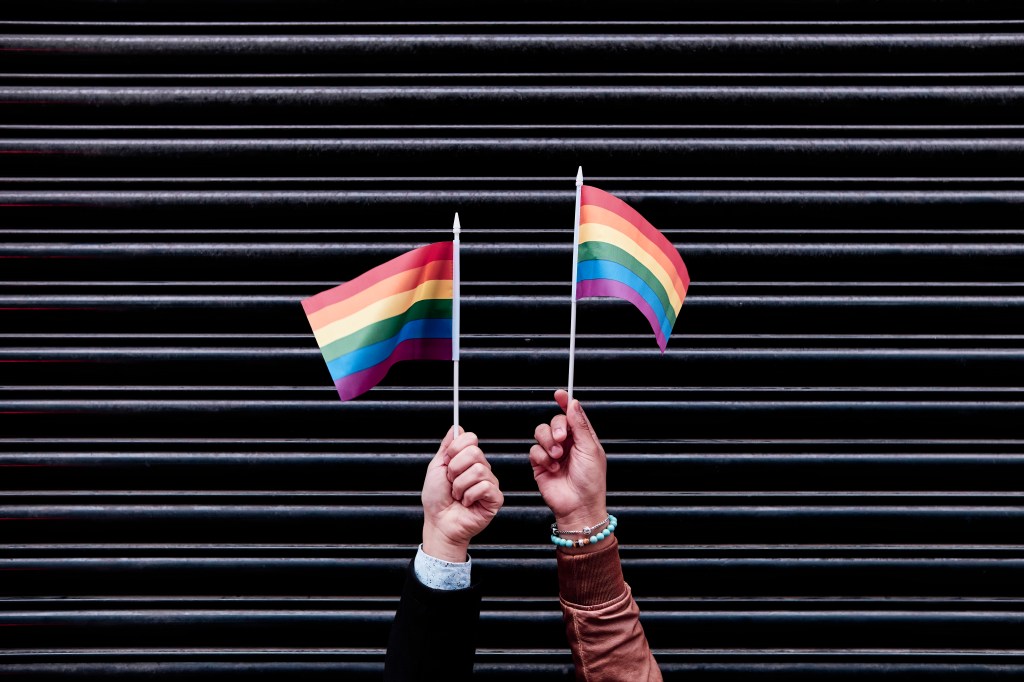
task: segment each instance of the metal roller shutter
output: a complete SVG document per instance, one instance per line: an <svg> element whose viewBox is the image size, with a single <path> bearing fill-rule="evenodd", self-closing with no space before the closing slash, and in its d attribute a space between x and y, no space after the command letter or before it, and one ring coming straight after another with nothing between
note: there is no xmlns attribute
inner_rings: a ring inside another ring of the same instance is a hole
<svg viewBox="0 0 1024 682"><path fill-rule="evenodd" d="M548 521L524 458L535 423L551 415L550 390L565 383L573 176L581 163L588 181L627 199L679 246L695 282L667 354L660 355L641 315L622 301L581 303L577 387L610 451L610 507L620 518L625 570L667 679L986 679L1024 676L1022 361L1024 357L1022 199L1024 16L1006 3L824 1L551 4L270 2L257 0L24 2L0 9L0 626L0 670L10 678L377 679L404 567L419 536L418 492L424 467L450 416L449 372L440 362L396 365L383 386L353 403L339 404L297 301L415 246L445 238L456 209L464 223L463 425L479 433L508 495L507 505L472 550L486 595L477 668L480 679L564 679L572 669L561 629Z"/></svg>

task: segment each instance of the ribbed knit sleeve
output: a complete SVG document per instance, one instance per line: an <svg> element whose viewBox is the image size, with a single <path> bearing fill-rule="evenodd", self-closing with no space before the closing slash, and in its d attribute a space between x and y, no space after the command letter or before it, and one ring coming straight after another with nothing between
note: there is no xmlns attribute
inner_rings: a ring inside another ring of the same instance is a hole
<svg viewBox="0 0 1024 682"><path fill-rule="evenodd" d="M563 600L579 605L590 606L607 602L620 595L626 590L621 567L617 541L613 536L604 548L588 553L576 553L559 548L556 552L557 557L560 595Z"/></svg>
<svg viewBox="0 0 1024 682"><path fill-rule="evenodd" d="M639 620L639 609L622 574L617 542L613 536L607 546L593 552L575 553L558 550L557 557L561 604L567 637L575 665L576 679L588 682L609 682L627 680L634 682L661 682L662 677Z"/></svg>

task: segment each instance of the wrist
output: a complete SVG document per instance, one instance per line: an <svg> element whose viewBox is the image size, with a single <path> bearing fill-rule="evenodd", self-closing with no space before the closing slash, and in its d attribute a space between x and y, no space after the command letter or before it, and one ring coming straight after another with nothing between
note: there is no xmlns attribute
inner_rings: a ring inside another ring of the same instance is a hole
<svg viewBox="0 0 1024 682"><path fill-rule="evenodd" d="M608 545L604 543L599 543L595 544L591 543L580 547L581 546L560 547L556 548L558 552L571 555L576 554L586 554L600 551Z"/></svg>
<svg viewBox="0 0 1024 682"><path fill-rule="evenodd" d="M594 527L609 517L605 504L582 507L565 514L556 514L556 524L559 530L573 531L581 530L585 527Z"/></svg>
<svg viewBox="0 0 1024 682"><path fill-rule="evenodd" d="M608 544L604 543L609 537L614 540L613 535L617 527L617 520L614 516L608 515L603 519L595 523L585 525L580 529L570 530L566 527L560 525L552 529L551 542L557 546L562 553L571 554L584 554L599 551Z"/></svg>
<svg viewBox="0 0 1024 682"><path fill-rule="evenodd" d="M423 551L430 556L441 560L456 563L463 563L467 561L468 555L468 542L454 541L439 530L425 523L422 537Z"/></svg>

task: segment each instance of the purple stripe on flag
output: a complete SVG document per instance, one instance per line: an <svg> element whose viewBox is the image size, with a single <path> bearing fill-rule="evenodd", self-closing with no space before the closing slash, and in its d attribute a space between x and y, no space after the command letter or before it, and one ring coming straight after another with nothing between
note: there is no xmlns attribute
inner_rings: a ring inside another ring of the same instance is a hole
<svg viewBox="0 0 1024 682"><path fill-rule="evenodd" d="M622 282L606 279L591 279L577 282L577 299L600 296L607 296L626 300L634 304L648 320L653 330L662 353L666 351L667 341L661 328L661 323L657 315L649 303L645 300L641 294Z"/></svg>
<svg viewBox="0 0 1024 682"><path fill-rule="evenodd" d="M336 381L335 385L342 401L347 401L360 395L377 385L384 377L392 365L403 360L452 360L452 342L450 338L420 338L406 340L399 344L385 360L364 370L348 375Z"/></svg>

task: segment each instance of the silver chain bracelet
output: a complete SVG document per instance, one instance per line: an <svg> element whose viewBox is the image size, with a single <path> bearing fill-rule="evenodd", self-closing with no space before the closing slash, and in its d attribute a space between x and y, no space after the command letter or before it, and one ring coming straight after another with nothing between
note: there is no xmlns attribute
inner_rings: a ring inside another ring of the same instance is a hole
<svg viewBox="0 0 1024 682"><path fill-rule="evenodd" d="M551 529L552 535L576 535L581 534L588 537L599 531L610 523L611 515L602 521L592 526L586 526L581 530L559 530L556 523L551 523Z"/></svg>

